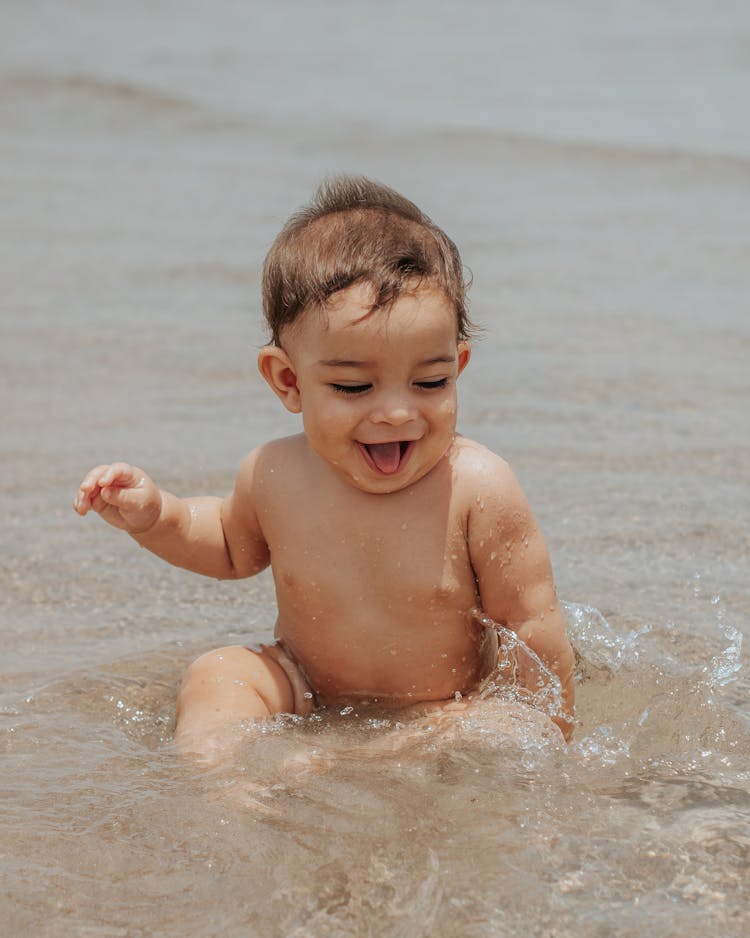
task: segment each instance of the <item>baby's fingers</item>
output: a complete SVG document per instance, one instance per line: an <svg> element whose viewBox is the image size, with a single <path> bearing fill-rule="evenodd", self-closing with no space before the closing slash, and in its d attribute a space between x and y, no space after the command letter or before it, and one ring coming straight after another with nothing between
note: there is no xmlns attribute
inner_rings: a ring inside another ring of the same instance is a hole
<svg viewBox="0 0 750 938"><path fill-rule="evenodd" d="M95 467L87 473L80 485L74 501L74 508L79 514L84 515L91 509L101 511L101 505L97 503L103 489L108 487L127 488L133 488L143 484L146 478L144 473L136 467L126 463L120 462L109 464L103 464Z"/></svg>
<svg viewBox="0 0 750 938"><path fill-rule="evenodd" d="M101 468L104 470L100 475L98 479L98 484L102 489L113 486L120 488L131 488L140 485L144 482L145 474L143 471L127 463L121 462L117 462Z"/></svg>
<svg viewBox="0 0 750 938"><path fill-rule="evenodd" d="M80 484L74 500L74 508L79 514L84 515L93 507L93 503L100 491L100 486L99 479L109 467L106 463L91 469L85 476Z"/></svg>

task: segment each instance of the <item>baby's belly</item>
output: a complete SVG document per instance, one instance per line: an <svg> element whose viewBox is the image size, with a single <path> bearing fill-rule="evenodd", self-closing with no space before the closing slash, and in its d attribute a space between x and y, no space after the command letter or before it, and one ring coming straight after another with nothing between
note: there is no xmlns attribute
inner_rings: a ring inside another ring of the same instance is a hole
<svg viewBox="0 0 750 938"><path fill-rule="evenodd" d="M360 611L357 621L302 622L295 617L289 619L280 614L275 633L299 665L320 703L328 705L344 701L368 701L390 706L405 706L418 701L442 700L471 691L496 665L497 648L494 637L488 634L468 612L454 610L423 622L415 621L395 622L385 614L378 622L368 617L364 622Z"/></svg>

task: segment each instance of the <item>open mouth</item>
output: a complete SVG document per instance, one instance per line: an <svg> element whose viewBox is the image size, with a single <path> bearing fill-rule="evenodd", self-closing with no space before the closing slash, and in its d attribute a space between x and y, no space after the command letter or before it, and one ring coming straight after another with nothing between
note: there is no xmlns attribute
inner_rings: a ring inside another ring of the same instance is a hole
<svg viewBox="0 0 750 938"><path fill-rule="evenodd" d="M397 473L405 464L415 444L414 441L395 441L383 443L359 443L368 464L377 471L385 475L391 475Z"/></svg>

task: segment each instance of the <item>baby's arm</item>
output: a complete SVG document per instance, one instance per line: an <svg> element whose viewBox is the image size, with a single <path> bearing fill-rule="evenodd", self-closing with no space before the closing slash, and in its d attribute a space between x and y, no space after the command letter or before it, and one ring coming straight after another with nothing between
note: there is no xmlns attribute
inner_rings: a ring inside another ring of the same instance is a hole
<svg viewBox="0 0 750 938"><path fill-rule="evenodd" d="M234 490L228 498L201 497L182 499L158 488L146 473L134 466L124 463L97 466L84 476L75 499L74 508L82 516L92 509L111 525L127 532L140 544L172 564L209 576L225 579L246 577L258 572L270 562L268 548L257 521L253 503L252 488L255 453L244 460L238 473Z"/></svg>
<svg viewBox="0 0 750 938"><path fill-rule="evenodd" d="M573 733L574 690L574 655L566 634L565 624L556 593L548 551L524 494L509 466L502 459L486 451L477 455L479 472L471 473L475 487L469 518L468 536L470 553L478 584L482 608L489 617L515 632L551 672L560 679L563 715L554 719L568 741ZM539 680L545 680L538 667L526 661L519 662L520 680L532 692L539 690Z"/></svg>

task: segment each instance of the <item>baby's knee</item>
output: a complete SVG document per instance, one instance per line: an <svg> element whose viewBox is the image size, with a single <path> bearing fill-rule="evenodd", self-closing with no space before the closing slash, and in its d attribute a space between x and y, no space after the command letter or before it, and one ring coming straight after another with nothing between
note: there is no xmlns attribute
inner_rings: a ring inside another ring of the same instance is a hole
<svg viewBox="0 0 750 938"><path fill-rule="evenodd" d="M237 652L243 652L247 656L247 650L239 645L228 645L223 648L216 648L212 651L208 651L188 665L182 678L182 684L179 691L181 697L193 690L210 685L221 684L227 676L237 669L239 656Z"/></svg>
<svg viewBox="0 0 750 938"><path fill-rule="evenodd" d="M247 660L248 650L242 646L225 646L202 654L188 666L183 677L182 684L183 688L188 684L200 684L220 681L228 674L240 668L244 670Z"/></svg>
<svg viewBox="0 0 750 938"><path fill-rule="evenodd" d="M189 665L184 675L177 702L178 722L187 708L196 705L205 710L220 711L234 717L246 718L265 716L281 712L293 712L294 700L291 686L284 670L271 658L241 645L220 647L202 655Z"/></svg>
<svg viewBox="0 0 750 938"><path fill-rule="evenodd" d="M199 757L202 761L215 762L231 750L237 740L237 729L242 723L266 717L279 710L264 692L263 667L255 653L241 646L226 646L203 654L189 665L184 675L176 703L176 719L174 740L183 751Z"/></svg>

